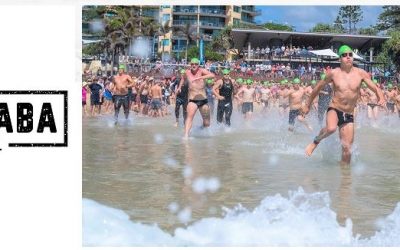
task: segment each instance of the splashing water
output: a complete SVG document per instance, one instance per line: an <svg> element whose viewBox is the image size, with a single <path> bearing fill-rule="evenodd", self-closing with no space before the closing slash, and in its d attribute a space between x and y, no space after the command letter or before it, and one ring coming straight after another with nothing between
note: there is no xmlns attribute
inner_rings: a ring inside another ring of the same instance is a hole
<svg viewBox="0 0 400 250"><path fill-rule="evenodd" d="M252 211L239 205L231 209L225 209L226 213L222 218L213 217L201 219L184 228L177 228L173 235L163 231L156 225L146 225L130 220L128 215L120 210L104 206L92 200L83 199L83 246L90 246L400 246L400 202L391 214L381 221L379 230L372 237L363 239L358 235L353 235L351 219L347 219L343 227L336 221L336 213L330 209L330 200L328 192L305 193L300 187L297 191L289 192L288 198L283 197L279 194L267 197ZM183 222L188 222L191 217L191 209L187 207L178 212L178 218ZM176 203L171 203L169 208L177 212L178 208Z"/></svg>

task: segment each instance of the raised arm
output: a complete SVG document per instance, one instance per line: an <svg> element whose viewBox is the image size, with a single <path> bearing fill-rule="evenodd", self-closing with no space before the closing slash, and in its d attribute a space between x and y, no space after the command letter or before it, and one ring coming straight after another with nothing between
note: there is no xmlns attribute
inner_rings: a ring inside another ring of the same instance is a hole
<svg viewBox="0 0 400 250"><path fill-rule="evenodd" d="M211 71L209 71L205 69L201 69L202 74L199 78L199 79L203 79L214 78L215 76L215 74L210 72Z"/></svg>

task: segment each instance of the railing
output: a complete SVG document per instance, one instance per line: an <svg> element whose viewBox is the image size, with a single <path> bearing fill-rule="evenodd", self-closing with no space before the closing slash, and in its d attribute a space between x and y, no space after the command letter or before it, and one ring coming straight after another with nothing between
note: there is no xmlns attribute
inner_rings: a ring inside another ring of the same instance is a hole
<svg viewBox="0 0 400 250"><path fill-rule="evenodd" d="M196 25L199 23L195 20L174 20L173 23L173 25L183 25L183 26L188 24L188 23L192 25Z"/></svg>
<svg viewBox="0 0 400 250"><path fill-rule="evenodd" d="M186 46L181 46L183 45L177 46L179 45L174 45L172 48L173 51L184 51L186 48Z"/></svg>
<svg viewBox="0 0 400 250"><path fill-rule="evenodd" d="M210 22L206 21L200 21L200 26L204 26L213 27L222 28L226 25L223 23Z"/></svg>
<svg viewBox="0 0 400 250"><path fill-rule="evenodd" d="M255 24L255 21L252 19L242 18L241 21L247 23Z"/></svg>
<svg viewBox="0 0 400 250"><path fill-rule="evenodd" d="M242 4L242 11L245 10L243 11L251 12L255 12L256 11L255 7L251 6L252 7L248 6L243 6Z"/></svg>
<svg viewBox="0 0 400 250"><path fill-rule="evenodd" d="M173 8L173 12L178 13L196 14L198 13L198 8Z"/></svg>
<svg viewBox="0 0 400 250"><path fill-rule="evenodd" d="M250 14L252 16L257 16L261 15L261 10L257 10L254 8L246 8L242 7L242 12L246 12Z"/></svg>
<svg viewBox="0 0 400 250"><path fill-rule="evenodd" d="M202 9L201 7L200 12L202 14L218 15L222 15L225 16L226 14L225 10L215 9Z"/></svg>

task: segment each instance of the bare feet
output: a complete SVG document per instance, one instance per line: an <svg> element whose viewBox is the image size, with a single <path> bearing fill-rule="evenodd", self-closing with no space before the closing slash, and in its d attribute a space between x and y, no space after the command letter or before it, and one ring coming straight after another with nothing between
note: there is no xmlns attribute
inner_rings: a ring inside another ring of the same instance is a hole
<svg viewBox="0 0 400 250"><path fill-rule="evenodd" d="M305 151L307 156L311 156L311 155L317 146L318 145L314 143L310 143L306 148L306 149Z"/></svg>

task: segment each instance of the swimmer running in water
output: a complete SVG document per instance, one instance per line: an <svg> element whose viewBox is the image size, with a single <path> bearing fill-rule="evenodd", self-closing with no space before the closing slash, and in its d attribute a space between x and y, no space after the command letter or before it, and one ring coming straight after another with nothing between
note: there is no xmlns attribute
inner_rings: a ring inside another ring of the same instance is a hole
<svg viewBox="0 0 400 250"><path fill-rule="evenodd" d="M302 104L302 100L305 94L305 90L302 88L300 88L300 82L301 82L299 78L295 78L293 81L293 89L289 89L286 93L285 92L283 98L289 97L289 105L290 109L289 114L289 128L288 130L292 132L294 131L294 127L295 121L296 119L302 123L303 123L306 128L310 131L312 131L312 129L305 119L303 113L302 115L300 111Z"/></svg>
<svg viewBox="0 0 400 250"><path fill-rule="evenodd" d="M338 127L342 146L342 151L341 164L345 165L349 165L351 160L351 149L354 138L354 125L353 114L359 95L362 80L366 83L368 88L372 90L378 97L378 105L384 105L384 98L383 94L372 81L368 73L362 69L353 66L353 51L348 45L342 45L339 49L340 67L334 69L327 73L326 78L319 81L313 90L307 103L303 108L303 113L307 114L310 110L312 102L316 96L326 84L332 82L333 94L330 104L327 110L326 121L326 125L314 139L312 143L307 146L305 151L307 156L310 156L321 141L323 139L334 133Z"/></svg>
<svg viewBox="0 0 400 250"><path fill-rule="evenodd" d="M128 119L129 113L129 104L130 102L128 92L128 88L134 86L134 82L130 76L124 72L125 68L125 65L120 65L118 74L114 76L113 81L113 85L111 89L113 96L115 115L114 113L115 124L117 124L118 120L118 116L121 106L123 106L125 117L127 119Z"/></svg>
<svg viewBox="0 0 400 250"><path fill-rule="evenodd" d="M189 137L189 133L192 127L193 119L197 110L199 110L203 120L203 127L210 127L210 108L208 104L207 96L206 91L206 84L204 80L209 78L213 78L216 76L208 70L199 67L200 62L198 58L193 58L190 63L190 69L186 70L186 76L188 80L188 94L187 115L185 123L184 136L185 140ZM180 92L183 84L181 84L178 91ZM183 81L180 82L183 83Z"/></svg>

